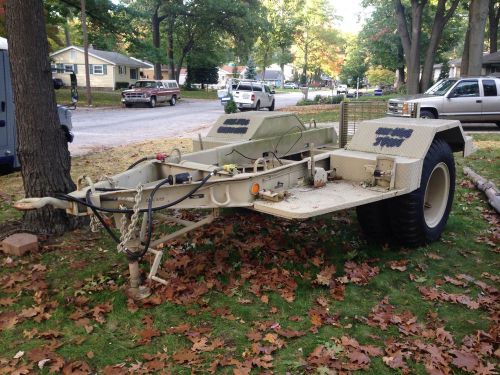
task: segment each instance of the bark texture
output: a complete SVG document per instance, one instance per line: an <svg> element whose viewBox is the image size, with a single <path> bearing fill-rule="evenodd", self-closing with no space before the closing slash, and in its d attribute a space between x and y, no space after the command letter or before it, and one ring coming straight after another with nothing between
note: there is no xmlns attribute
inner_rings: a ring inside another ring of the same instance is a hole
<svg viewBox="0 0 500 375"><path fill-rule="evenodd" d="M489 0L472 0L470 4L468 30L464 48L464 53L462 59L461 76L476 76L481 74L485 26L489 8Z"/></svg>
<svg viewBox="0 0 500 375"><path fill-rule="evenodd" d="M402 42L407 70L407 90L408 94L415 94L419 92L420 60L420 43L422 19L423 10L428 0L411 0L411 24L409 28L406 20L405 9L400 0L395 0L395 9L398 33Z"/></svg>
<svg viewBox="0 0 500 375"><path fill-rule="evenodd" d="M18 152L21 164L21 171L26 197L34 197L53 196L58 193L66 193L74 190L75 186L70 176L70 157L64 132L61 127L57 116L55 95L53 87L50 63L48 56L48 46L45 25L43 3L39 0L7 0L6 22L9 38L9 49L11 64L12 80L16 110ZM44 209L27 212L24 217L24 224L27 229L40 233L60 234L72 227L78 221L70 220L63 210L46 207Z"/></svg>
<svg viewBox="0 0 500 375"><path fill-rule="evenodd" d="M488 28L489 34L489 53L493 53L498 51L498 36L500 16L500 0L490 0L489 7L489 30Z"/></svg>
<svg viewBox="0 0 500 375"><path fill-rule="evenodd" d="M159 16L159 11L160 5L159 2L156 6L151 19L152 33L153 45L156 50L159 50L161 46L160 29L160 24L165 18L165 16ZM154 79L160 80L162 79L161 62L154 62Z"/></svg>
<svg viewBox="0 0 500 375"><path fill-rule="evenodd" d="M425 56L420 86L420 91L425 92L430 86L432 78L433 68L436 56L437 49L442 38L444 28L455 11L459 3L459 0L453 0L448 10L446 10L446 0L439 0L436 11L432 28L430 40Z"/></svg>

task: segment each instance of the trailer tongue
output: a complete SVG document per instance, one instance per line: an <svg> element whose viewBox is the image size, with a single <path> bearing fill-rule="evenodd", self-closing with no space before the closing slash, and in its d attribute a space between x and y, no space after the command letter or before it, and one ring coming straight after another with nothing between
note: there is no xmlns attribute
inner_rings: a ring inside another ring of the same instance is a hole
<svg viewBox="0 0 500 375"><path fill-rule="evenodd" d="M91 215L93 223L100 222L118 243L118 250L128 255L131 280L130 294L138 299L148 296L148 289L140 285L138 261L148 252L155 256L148 278L166 284L158 275L165 242L213 221L221 207L242 207L289 219L304 219L356 206L362 228L373 237L394 234L404 245L417 245L438 239L447 220L453 197L455 173L452 152L463 151L465 155L471 152L471 140L465 137L458 121L385 118L363 122L346 149L338 149L337 134L333 125L304 126L294 114L284 113L254 112L224 115L213 126L207 137L194 141L194 152L183 156L178 149L164 155L147 158L126 171L96 183L85 177L79 179L77 190L65 196L23 199L14 205L19 209L36 209L48 204L64 209L71 215ZM158 214L158 210L185 209L211 209L210 214L197 222L181 220L171 214ZM181 230L153 240L152 225L154 212L167 221L183 226ZM107 225L104 214L112 214L121 234L119 238ZM384 227L389 233L372 233L383 220L390 220ZM400 226L401 222L409 223L406 228Z"/></svg>

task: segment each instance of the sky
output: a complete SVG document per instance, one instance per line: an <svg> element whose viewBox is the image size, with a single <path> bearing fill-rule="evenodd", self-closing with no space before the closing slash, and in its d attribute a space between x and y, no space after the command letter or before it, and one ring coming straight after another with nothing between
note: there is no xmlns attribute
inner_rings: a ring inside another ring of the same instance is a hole
<svg viewBox="0 0 500 375"><path fill-rule="evenodd" d="M336 22L338 26L340 26L343 31L353 33L358 33L361 29L365 19L370 13L369 9L366 9L361 6L361 0L330 0L330 4L335 8L335 14L342 17L344 19Z"/></svg>

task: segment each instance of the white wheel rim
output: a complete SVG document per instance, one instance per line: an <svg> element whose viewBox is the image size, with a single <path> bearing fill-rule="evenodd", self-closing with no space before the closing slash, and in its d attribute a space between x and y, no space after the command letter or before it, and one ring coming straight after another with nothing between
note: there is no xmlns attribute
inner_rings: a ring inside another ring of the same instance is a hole
<svg viewBox="0 0 500 375"><path fill-rule="evenodd" d="M426 223L429 228L434 228L440 223L446 210L449 195L450 185L450 174L447 166L443 161L435 166L428 180L425 192L424 201L424 218Z"/></svg>

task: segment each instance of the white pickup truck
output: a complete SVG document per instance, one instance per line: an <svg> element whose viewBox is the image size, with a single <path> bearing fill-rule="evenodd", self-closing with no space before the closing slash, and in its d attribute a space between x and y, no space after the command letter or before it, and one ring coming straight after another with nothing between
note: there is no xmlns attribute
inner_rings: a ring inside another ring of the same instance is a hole
<svg viewBox="0 0 500 375"><path fill-rule="evenodd" d="M219 90L218 95L222 102L224 103L225 99L231 94L235 103L240 111L249 110L254 110L258 111L262 108L268 108L270 112L275 110L275 98L274 96L275 92L266 84L255 81L247 81L243 80L228 84L228 88L224 90Z"/></svg>
<svg viewBox="0 0 500 375"><path fill-rule="evenodd" d="M430 88L423 94L392 99L388 101L387 115L391 116L406 117L410 117L413 105L418 104L420 107L420 117L434 119L438 118L459 120L462 122L487 123L495 123L500 127L500 78L494 77L468 77L464 78L455 78L443 79Z"/></svg>

